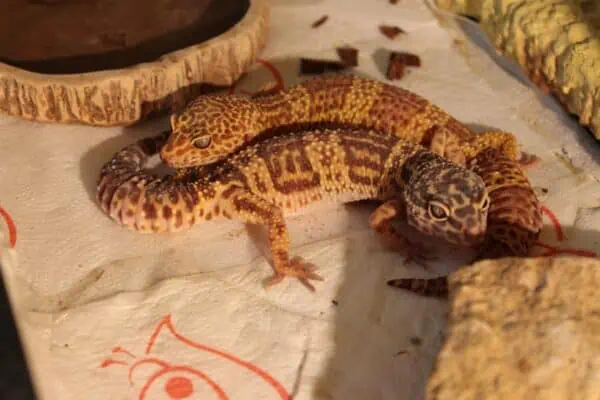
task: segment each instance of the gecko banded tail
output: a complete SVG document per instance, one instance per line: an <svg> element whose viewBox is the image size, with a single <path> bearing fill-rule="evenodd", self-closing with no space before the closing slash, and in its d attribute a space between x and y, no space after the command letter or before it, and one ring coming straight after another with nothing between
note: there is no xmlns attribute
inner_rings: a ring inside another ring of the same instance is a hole
<svg viewBox="0 0 600 400"><path fill-rule="evenodd" d="M133 230L143 233L174 232L190 228L196 221L196 216L193 211L202 208L202 203L208 201L194 185L194 181L185 176L187 172L179 171L176 176L167 175L163 177L150 173L145 169L153 156L157 155L166 142L170 132L164 132L156 136L140 140L124 148L114 155L102 168L97 183L97 192L96 199L100 207L108 216L119 224Z"/></svg>

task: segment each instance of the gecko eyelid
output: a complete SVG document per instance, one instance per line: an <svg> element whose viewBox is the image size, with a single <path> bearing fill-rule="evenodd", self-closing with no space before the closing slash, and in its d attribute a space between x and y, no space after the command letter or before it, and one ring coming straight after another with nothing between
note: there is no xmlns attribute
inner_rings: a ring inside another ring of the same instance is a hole
<svg viewBox="0 0 600 400"><path fill-rule="evenodd" d="M428 211L431 218L437 221L444 221L448 219L450 212L448 208L443 204L439 202L433 201L428 204Z"/></svg>
<svg viewBox="0 0 600 400"><path fill-rule="evenodd" d="M483 209L487 209L489 207L490 203L489 198L486 198L483 203L482 206Z"/></svg>

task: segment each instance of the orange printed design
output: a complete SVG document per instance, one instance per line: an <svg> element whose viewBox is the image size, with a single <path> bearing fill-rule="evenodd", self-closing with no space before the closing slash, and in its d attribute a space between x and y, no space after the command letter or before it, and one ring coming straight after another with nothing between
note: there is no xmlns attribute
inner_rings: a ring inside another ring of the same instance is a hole
<svg viewBox="0 0 600 400"><path fill-rule="evenodd" d="M280 90L284 88L284 81L283 77L281 73L276 66L267 60L257 59L256 62L264 66L271 73L272 77L275 81L276 85L275 89ZM247 95L252 95L255 93L244 89L237 89L238 85L241 81L237 81L231 86L229 90L229 94L232 94L237 91L238 92Z"/></svg>
<svg viewBox="0 0 600 400"><path fill-rule="evenodd" d="M546 244L539 241L534 245L545 250L538 255L544 257L554 256L562 254L566 254L587 257L598 257L596 252L584 249L567 248L558 247ZM551 210L542 205L541 209L542 213L550 219L556 235L556 239L558 242L562 242L566 239L561 224L558 218Z"/></svg>
<svg viewBox="0 0 600 400"><path fill-rule="evenodd" d="M167 315L156 326L146 346L143 357L139 357L122 347L115 347L112 351L112 356L101 363L102 368L113 366L127 367L127 380L139 400L148 399L187 399L204 399L227 400L237 398L240 393L251 393L254 398L267 400L272 399L292 399L281 383L261 368L224 351L195 342L185 337L176 331L171 320L171 316ZM213 371L210 375L192 366L179 363L175 360L183 355L194 360L193 364L201 364ZM156 352L162 353L159 357Z"/></svg>
<svg viewBox="0 0 600 400"><path fill-rule="evenodd" d="M8 231L8 235L9 245L12 249L16 246L17 236L17 231L16 226L13 220L8 212L1 207L0 208L0 215L4 221Z"/></svg>

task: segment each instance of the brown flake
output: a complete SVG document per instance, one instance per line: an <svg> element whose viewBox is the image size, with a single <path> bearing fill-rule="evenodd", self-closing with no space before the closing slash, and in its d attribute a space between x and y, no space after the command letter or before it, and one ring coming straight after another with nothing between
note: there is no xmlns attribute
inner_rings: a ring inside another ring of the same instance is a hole
<svg viewBox="0 0 600 400"><path fill-rule="evenodd" d="M314 22L312 24L312 28L317 28L325 23L328 19L328 15L323 15L323 16Z"/></svg>
<svg viewBox="0 0 600 400"><path fill-rule="evenodd" d="M304 75L317 74L323 74L329 72L335 72L343 70L349 67L342 62L308 58L301 58L300 63L300 73Z"/></svg>
<svg viewBox="0 0 600 400"><path fill-rule="evenodd" d="M411 53L405 52L400 52L392 51L390 53L386 75L387 79L392 80L397 80L401 79L404 75L404 70L406 66L415 67L421 67L421 61L419 56Z"/></svg>
<svg viewBox="0 0 600 400"><path fill-rule="evenodd" d="M399 62L394 61L390 56L390 58L387 69L386 74L386 76L388 80L398 80L403 78L404 74L404 69L405 65Z"/></svg>
<svg viewBox="0 0 600 400"><path fill-rule="evenodd" d="M406 33L404 30L397 26L387 25L380 25L379 28L380 32L389 39L393 40L395 37L402 33Z"/></svg>
<svg viewBox="0 0 600 400"><path fill-rule="evenodd" d="M358 49L348 46L340 47L336 48L336 51L343 64L349 67L354 67L358 66Z"/></svg>

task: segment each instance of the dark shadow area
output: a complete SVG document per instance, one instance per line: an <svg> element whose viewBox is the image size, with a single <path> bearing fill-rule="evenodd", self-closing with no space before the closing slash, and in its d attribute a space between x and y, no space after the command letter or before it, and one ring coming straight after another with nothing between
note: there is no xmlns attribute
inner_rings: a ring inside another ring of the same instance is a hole
<svg viewBox="0 0 600 400"><path fill-rule="evenodd" d="M0 327L0 341L2 344L0 347L0 398L4 399L25 400L32 400L36 399L28 366L28 362L26 361L21 339L15 322L14 317L3 279L0 276Z"/></svg>
<svg viewBox="0 0 600 400"><path fill-rule="evenodd" d="M243 18L249 7L249 0L207 0L198 2L198 6L201 11L197 20L183 27L175 23L176 18L171 18L173 27L165 33L140 42L134 45L128 45L128 26L116 26L115 20L125 23L123 16L115 16L111 10L100 11L93 2L88 5L82 4L68 4L73 2L63 1L35 3L22 1L21 10L17 9L4 13L5 25L18 18L20 13L36 17L44 23L37 26L36 38L43 37L50 42L64 40L64 32L62 37L55 34L69 28L63 27L66 17L79 18L82 22L93 25L95 40L99 41L99 47L92 43L82 42L79 46L84 49L88 48L88 54L72 56L57 56L50 54L43 59L20 59L5 56L12 47L9 41L0 42L0 61L6 64L34 72L50 74L72 74L122 68L145 62L151 62L168 53L206 41L227 31ZM146 1L127 0L132 4L128 8L133 14L127 17L131 19L139 18L135 8L158 6L154 0ZM83 30L79 36L75 30L68 35L69 45L80 36L80 40L92 40L84 33L92 34ZM156 10L165 16L176 12L190 13L198 10L172 10L173 5L165 4L163 11ZM39 8L50 15L39 14ZM50 44L45 46L51 50L43 50L52 52ZM115 30L106 32L107 27ZM99 48L108 50L99 52Z"/></svg>
<svg viewBox="0 0 600 400"><path fill-rule="evenodd" d="M389 61L390 50L386 48L378 48L373 52L372 56L377 68L382 75L382 76L386 76L388 63Z"/></svg>

